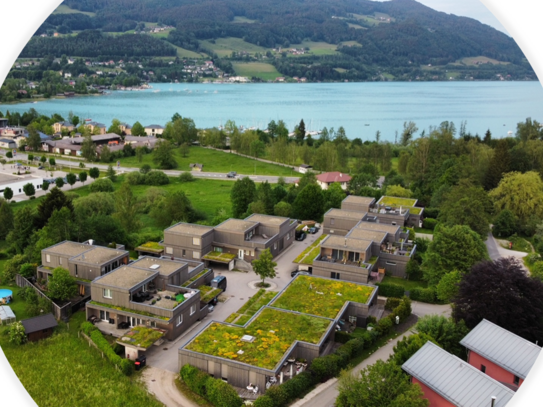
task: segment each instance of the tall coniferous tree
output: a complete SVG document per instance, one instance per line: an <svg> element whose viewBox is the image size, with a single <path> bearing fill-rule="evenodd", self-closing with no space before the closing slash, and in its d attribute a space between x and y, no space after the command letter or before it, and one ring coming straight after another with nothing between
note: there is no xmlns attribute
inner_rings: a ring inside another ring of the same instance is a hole
<svg viewBox="0 0 543 407"><path fill-rule="evenodd" d="M496 188L503 176L503 174L509 172L511 159L510 157L508 145L506 140L499 140L495 149L486 174L484 182L485 189L490 190Z"/></svg>

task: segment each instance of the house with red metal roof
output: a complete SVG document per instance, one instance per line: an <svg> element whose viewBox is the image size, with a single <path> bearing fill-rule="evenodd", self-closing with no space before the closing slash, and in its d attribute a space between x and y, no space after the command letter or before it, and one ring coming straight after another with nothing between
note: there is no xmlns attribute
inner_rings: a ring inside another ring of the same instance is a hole
<svg viewBox="0 0 543 407"><path fill-rule="evenodd" d="M317 182L321 187L322 189L326 190L331 184L336 182L340 184L343 190L347 190L348 184L352 178L348 175L340 172L328 172L317 175Z"/></svg>

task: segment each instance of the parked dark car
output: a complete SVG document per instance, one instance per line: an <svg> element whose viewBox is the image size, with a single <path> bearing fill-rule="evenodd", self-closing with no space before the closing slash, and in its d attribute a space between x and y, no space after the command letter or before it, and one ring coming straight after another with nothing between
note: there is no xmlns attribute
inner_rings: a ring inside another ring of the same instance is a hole
<svg viewBox="0 0 543 407"><path fill-rule="evenodd" d="M306 233L300 233L296 238L297 241L303 241L306 237Z"/></svg>
<svg viewBox="0 0 543 407"><path fill-rule="evenodd" d="M231 172L227 173L227 177L230 178L235 178L237 176L237 172L233 171L229 171Z"/></svg>
<svg viewBox="0 0 543 407"><path fill-rule="evenodd" d="M319 229L315 227L312 227L309 229L309 233L313 234L317 233Z"/></svg>
<svg viewBox="0 0 543 407"><path fill-rule="evenodd" d="M146 366L146 356L144 355L140 355L135 361L135 370L137 371Z"/></svg>

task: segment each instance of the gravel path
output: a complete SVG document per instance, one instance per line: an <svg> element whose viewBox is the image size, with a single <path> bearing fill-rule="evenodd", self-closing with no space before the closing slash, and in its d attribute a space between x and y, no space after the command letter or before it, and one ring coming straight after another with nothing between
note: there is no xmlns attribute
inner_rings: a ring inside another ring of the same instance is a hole
<svg viewBox="0 0 543 407"><path fill-rule="evenodd" d="M175 384L175 380L178 374L165 370L150 366L147 366L144 371L142 377L147 387L148 391L167 407L198 407L195 403L186 398L178 389Z"/></svg>

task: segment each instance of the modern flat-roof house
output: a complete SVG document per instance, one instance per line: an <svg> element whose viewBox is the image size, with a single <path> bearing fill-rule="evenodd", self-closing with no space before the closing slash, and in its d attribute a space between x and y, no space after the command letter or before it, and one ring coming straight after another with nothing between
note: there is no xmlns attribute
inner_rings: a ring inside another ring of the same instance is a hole
<svg viewBox="0 0 543 407"><path fill-rule="evenodd" d="M65 241L42 250L41 255L42 264L37 269L38 278L48 279L54 268L61 267L67 269L70 273L77 281L79 285L79 292L82 296L86 296L90 295L90 282L96 278L104 275L110 272L119 266L128 264L129 260L129 252L125 250L110 248L83 243Z"/></svg>
<svg viewBox="0 0 543 407"><path fill-rule="evenodd" d="M325 213L322 225L323 229L323 233L328 234L344 236L362 220L366 218L366 213L342 209L332 208Z"/></svg>
<svg viewBox="0 0 543 407"><path fill-rule="evenodd" d="M192 268L192 273L188 274L187 264L182 262L146 257L128 265L123 265L109 273L94 279L91 283L91 301L87 303L86 310L88 319L98 318L96 325L100 330L118 337L123 337L129 327L141 325L149 327L163 329L166 339L173 340L188 329L193 323L207 315L208 305L201 302L200 290L173 284L178 281L184 283L183 278L196 276L203 269L203 265L199 268Z"/></svg>
<svg viewBox="0 0 543 407"><path fill-rule="evenodd" d="M245 388L251 383L259 388L261 392L275 383L281 383L304 369L303 365L294 366L295 359L303 358L309 363L316 357L331 353L336 326L340 319L355 326L365 326L371 307L376 303L378 287L352 283L305 275L297 275L268 305L263 307L243 326L230 323L211 321L179 349L179 368L186 364L194 366L217 378L221 378L234 386Z"/></svg>
<svg viewBox="0 0 543 407"><path fill-rule="evenodd" d="M429 407L484 407L488 406L503 407L513 398L515 392L474 367L429 341L402 365L402 369L412 377L412 382L420 385L426 399L430 402ZM492 397L496 398L492 404Z"/></svg>
<svg viewBox="0 0 543 407"><path fill-rule="evenodd" d="M317 175L317 183L322 189L326 190L331 184L336 182L340 184L343 190L347 190L348 184L352 178L348 175L343 173L337 172L327 172L329 173L324 173Z"/></svg>
<svg viewBox="0 0 543 407"><path fill-rule="evenodd" d="M414 227L422 227L422 220L424 208L416 206L418 200L409 198L403 198L384 196L370 209L370 215L375 215L380 223L386 223L396 225Z"/></svg>
<svg viewBox="0 0 543 407"><path fill-rule="evenodd" d="M516 391L526 378L541 351L541 347L520 337L513 333L487 320L483 319L478 325L463 338L459 343L468 349L468 363L499 382Z"/></svg>
<svg viewBox="0 0 543 407"><path fill-rule="evenodd" d="M210 262L228 264L228 268L233 268L235 259L249 262L259 257L260 252L269 248L274 257L279 254L293 243L297 221L289 218L267 215L254 214L243 220L231 218L214 227L183 223L179 223L165 230L162 244L165 248L165 255L183 259Z"/></svg>
<svg viewBox="0 0 543 407"><path fill-rule="evenodd" d="M375 198L371 197L365 197L353 195L349 195L342 201L341 205L341 209L360 212L369 212L369 210L375 203Z"/></svg>

